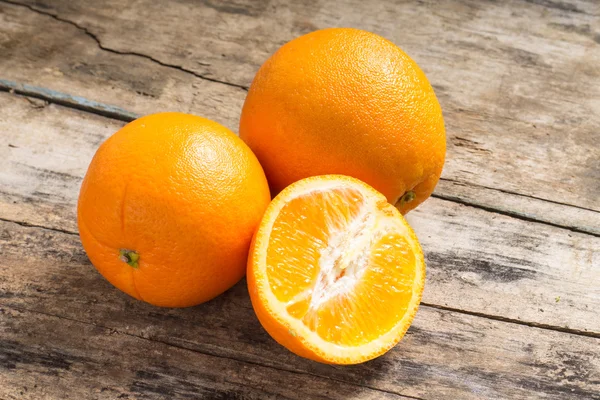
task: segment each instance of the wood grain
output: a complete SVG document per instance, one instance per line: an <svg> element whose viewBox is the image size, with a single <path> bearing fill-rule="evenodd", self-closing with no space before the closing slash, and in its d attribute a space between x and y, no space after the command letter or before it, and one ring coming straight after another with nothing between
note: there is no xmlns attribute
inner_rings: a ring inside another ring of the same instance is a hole
<svg viewBox="0 0 600 400"><path fill-rule="evenodd" d="M448 135L448 160L443 176L447 181L436 189L441 198L459 198L462 202L596 234L600 233L600 150L595 144L600 138L600 88L588 83L600 77L600 47L594 22L600 13L598 3L579 1L574 3L513 1L500 3L454 0L439 5L428 2L382 3L371 1L345 0L342 4L320 1L294 3L241 1L192 3L182 0L171 3L167 10L159 3L138 0L123 11L115 0L99 2L37 1L28 3L35 11L3 1L0 17L0 49L9 56L0 60L3 77L81 96L142 114L170 108L204 115L237 130L238 113L246 92L231 85L248 86L258 66L281 44L301 34L326 26L354 26L375 31L399 44L418 61L432 81L444 109Z"/></svg>
<svg viewBox="0 0 600 400"><path fill-rule="evenodd" d="M133 55L124 55L100 49L93 38L74 26L34 12L21 6L0 2L0 78L45 87L47 97L61 97L60 93L80 96L86 102L96 101L126 109L125 116L133 114L148 114L161 111L195 112L237 131L239 115L246 91L242 89L205 80L183 71L163 66L149 59Z"/></svg>
<svg viewBox="0 0 600 400"><path fill-rule="evenodd" d="M8 222L0 223L0 304L7 307L54 315L154 341L162 342L203 353L277 369L269 373L270 382L282 382L291 372L336 380L342 393L349 393L348 384L426 399L449 398L472 399L488 398L533 399L600 399L600 339L541 329L422 306L409 333L398 346L381 358L358 366L346 367L327 366L296 357L271 339L255 318L244 281L214 300L197 307L185 309L166 309L154 307L131 298L114 288L94 270L80 246L77 236L34 227L24 227ZM11 341L17 335L22 337L20 353L43 343L57 341L52 349L64 352L84 346L80 341L87 341L86 334L72 329L67 322L59 321L37 325L36 320L28 316L12 327ZM94 356L102 349L110 354L134 347L119 362L127 363L130 357L144 363L145 347L131 344L122 336L94 344L95 337L90 338L90 350L73 350L74 355L112 360L112 356ZM165 357L163 362L150 353L145 362L148 369L178 367L179 357ZM204 360L200 358L192 364L201 375L205 373ZM222 377L229 376L218 361L210 361L218 370L215 374ZM196 382L200 379L186 371L181 380ZM76 369L84 369L90 361L82 361ZM179 366L187 370L188 361L184 359ZM259 389L258 379L248 384ZM2 315L0 320L6 326L8 316ZM164 377L156 385L162 385L168 378ZM323 393L317 384L315 393Z"/></svg>
<svg viewBox="0 0 600 400"><path fill-rule="evenodd" d="M417 232L427 257L428 277L424 301L430 304L450 307L471 312L570 329L600 336L600 322L595 314L600 302L600 237L573 232L555 227L521 220L444 200L433 198L409 215L408 220ZM0 218L76 233L76 203L80 182L95 151L101 142L121 126L122 122L54 105L48 105L15 95L0 94L0 106L5 114L0 120L1 143L0 148Z"/></svg>
<svg viewBox="0 0 600 400"><path fill-rule="evenodd" d="M310 375L288 372L254 364L200 353L141 338L134 335L79 322L0 306L0 398L12 399L211 399L215 400L286 399L347 399L354 395L364 399L408 399L400 396L351 384L340 385L337 381Z"/></svg>
<svg viewBox="0 0 600 400"><path fill-rule="evenodd" d="M597 312L600 302L600 238L565 230L542 224L529 222L438 199L432 199L408 215L407 219L416 232L425 253L427 268L427 284L423 299L425 303L444 306L467 311L532 323L545 324L586 332L600 337L600 321Z"/></svg>
<svg viewBox="0 0 600 400"><path fill-rule="evenodd" d="M539 222L568 229L576 232L587 233L600 237L600 213L590 209L565 205L561 203L549 201L544 201L538 198L508 191L461 182L448 178L444 178L439 181L433 196L439 198L462 204L474 206L481 209L499 213L521 219L525 221Z"/></svg>
<svg viewBox="0 0 600 400"><path fill-rule="evenodd" d="M281 0L174 1L166 3L139 0L124 7L121 1L0 0L0 90L16 90L30 97L0 93L0 398L154 399L165 398L252 399L257 398L600 399L600 226L600 86L592 84L600 79L600 3L593 1L510 0L505 2L467 0L386 2L359 0L288 2ZM245 91L258 67L279 46L298 35L329 26L355 26L381 34L403 47L423 68L434 85L444 111L448 134L448 163L434 197L408 216L426 252L428 275L424 302L404 341L382 358L354 367L327 366L300 359L275 343L255 320L244 281L210 303L187 309L160 309L132 299L109 285L91 266L76 235L75 201L86 166L100 143L135 115L167 110L198 113L236 130Z"/></svg>

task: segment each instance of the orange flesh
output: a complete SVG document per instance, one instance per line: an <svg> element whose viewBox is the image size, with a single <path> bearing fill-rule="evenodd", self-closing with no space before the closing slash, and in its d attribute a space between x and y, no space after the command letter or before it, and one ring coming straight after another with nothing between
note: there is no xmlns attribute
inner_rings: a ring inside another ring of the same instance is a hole
<svg viewBox="0 0 600 400"><path fill-rule="evenodd" d="M317 191L290 200L280 211L271 231L267 253L267 273L269 285L277 300L284 304L289 315L298 320L327 342L343 346L357 346L368 343L389 331L402 319L413 296L413 283L416 275L417 259L412 247L398 232L388 209L394 207L382 201L375 207L372 199L368 199L356 188L338 188L333 190Z"/></svg>

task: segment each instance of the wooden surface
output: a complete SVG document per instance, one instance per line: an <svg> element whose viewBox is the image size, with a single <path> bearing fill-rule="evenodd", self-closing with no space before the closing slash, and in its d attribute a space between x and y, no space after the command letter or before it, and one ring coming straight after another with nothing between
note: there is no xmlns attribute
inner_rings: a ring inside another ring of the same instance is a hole
<svg viewBox="0 0 600 400"><path fill-rule="evenodd" d="M600 399L600 84L600 3L596 1L506 1L389 2L365 0L287 2L232 1L136 1L0 0L0 90L0 172L0 398L147 399L178 398L237 399L289 398L358 399ZM300 359L279 346L263 331L252 312L244 282L208 304L182 310L156 308L134 300L114 289L94 271L79 243L75 221L75 203L81 179L96 148L107 137L137 115L164 110L188 111L214 119L236 131L241 105L256 68L282 44L298 35L329 26L354 26L382 34L397 43L420 64L432 82L444 110L448 137L448 158L443 177L432 198L408 216L426 252L428 275L423 304L405 339L385 357L354 367L325 366Z"/></svg>

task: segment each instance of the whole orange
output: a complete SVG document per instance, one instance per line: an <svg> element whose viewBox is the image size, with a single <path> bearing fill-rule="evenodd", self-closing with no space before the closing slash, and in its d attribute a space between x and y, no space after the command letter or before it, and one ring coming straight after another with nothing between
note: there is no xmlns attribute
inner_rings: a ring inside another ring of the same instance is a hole
<svg viewBox="0 0 600 400"><path fill-rule="evenodd" d="M128 124L105 141L94 156L82 184L78 204L78 224L82 243L92 263L108 281L131 296L155 305L169 307L186 307L204 302L227 290L243 277L252 236L270 200L268 184L260 164L249 148L228 129L207 119L182 113L160 113L140 118Z"/></svg>
<svg viewBox="0 0 600 400"><path fill-rule="evenodd" d="M240 124L240 136L250 147L261 162L273 191L278 192L290 184L305 177L328 174L344 174L363 180L385 195L389 202L405 213L417 206L431 194L440 176L444 162L446 145L442 111L432 88L425 75L414 61L393 43L373 33L350 28L332 28L313 32L288 42L262 65L252 83L243 108Z"/></svg>

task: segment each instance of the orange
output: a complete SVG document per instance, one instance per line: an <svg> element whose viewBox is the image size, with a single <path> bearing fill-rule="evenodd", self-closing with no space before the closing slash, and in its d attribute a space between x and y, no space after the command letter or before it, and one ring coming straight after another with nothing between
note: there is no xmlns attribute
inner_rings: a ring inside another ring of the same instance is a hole
<svg viewBox="0 0 600 400"><path fill-rule="evenodd" d="M159 113L138 119L128 124L105 141L94 156L82 184L78 204L78 224L82 243L92 263L107 280L129 295L157 306L184 307L199 304L224 292L243 277L252 236L270 200L268 184L260 164L249 148L228 129L212 121L196 116L179 113Z"/></svg>
<svg viewBox="0 0 600 400"><path fill-rule="evenodd" d="M332 28L313 32L293 40L281 47L259 70L252 83L243 108L240 123L240 136L252 149L262 164L273 192L278 192L288 185L302 178L325 174L345 174L361 179L382 193L404 213L414 208L431 194L441 174L445 156L445 131L441 109L433 90L425 75L414 61L393 43L375 34L357 29Z"/></svg>
<svg viewBox="0 0 600 400"><path fill-rule="evenodd" d="M281 192L268 207L256 233L250 252L247 275L249 291L254 309L262 325L275 340L296 354L320 362L342 364L360 363L381 355L392 347L402 338L415 316L424 287L425 267L422 251L415 235L398 210L386 201L383 195L361 181L350 177L329 175L309 178L296 182Z"/></svg>

